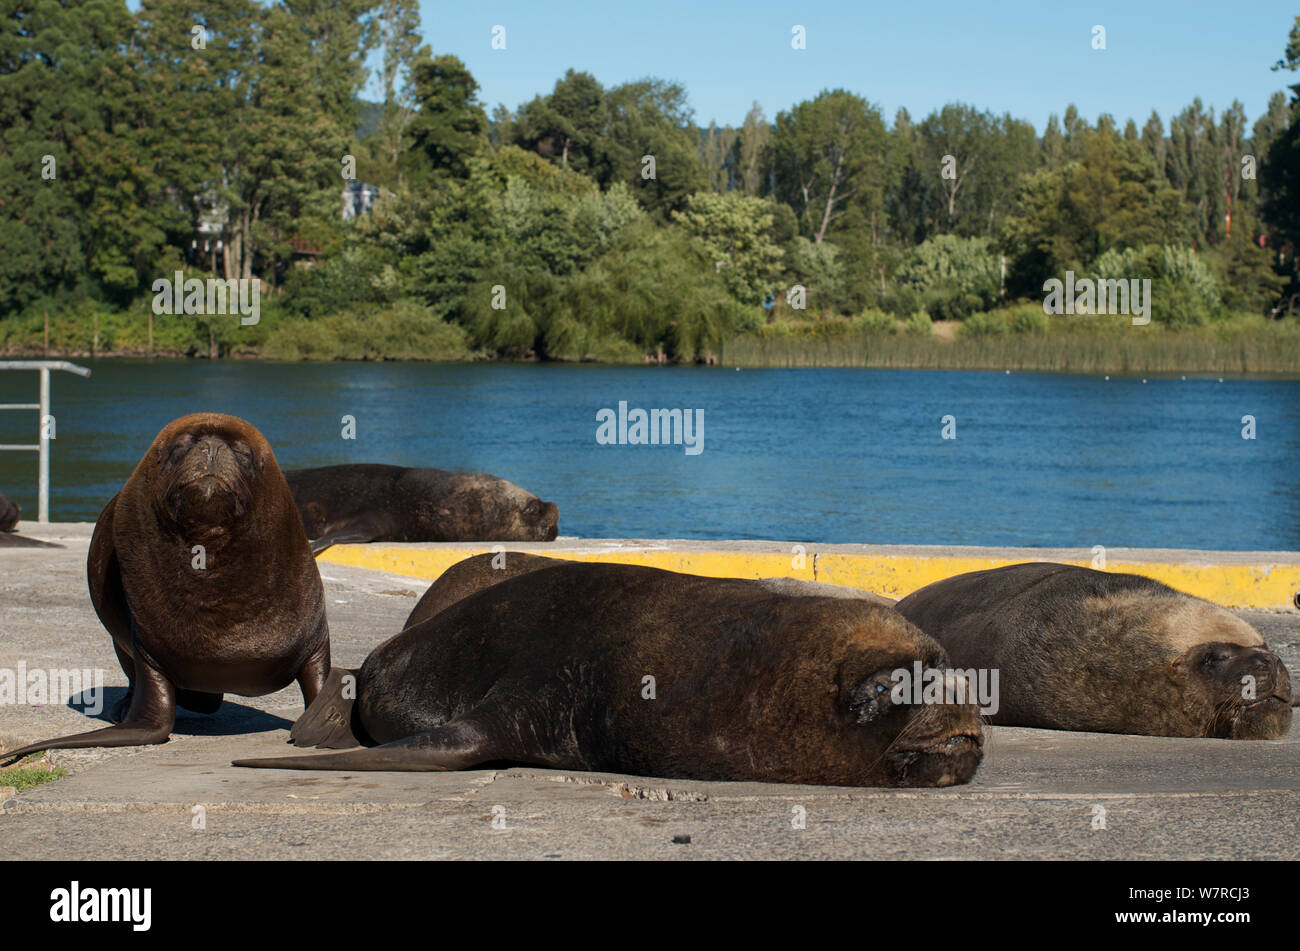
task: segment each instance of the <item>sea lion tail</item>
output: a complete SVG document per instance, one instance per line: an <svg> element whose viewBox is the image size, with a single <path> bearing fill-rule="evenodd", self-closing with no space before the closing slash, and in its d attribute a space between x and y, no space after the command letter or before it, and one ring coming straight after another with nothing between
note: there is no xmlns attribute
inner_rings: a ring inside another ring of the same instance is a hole
<svg viewBox="0 0 1300 951"><path fill-rule="evenodd" d="M295 746L334 749L348 749L362 744L359 725L353 723L358 669L332 668L315 699L293 725L290 732L290 742Z"/></svg>

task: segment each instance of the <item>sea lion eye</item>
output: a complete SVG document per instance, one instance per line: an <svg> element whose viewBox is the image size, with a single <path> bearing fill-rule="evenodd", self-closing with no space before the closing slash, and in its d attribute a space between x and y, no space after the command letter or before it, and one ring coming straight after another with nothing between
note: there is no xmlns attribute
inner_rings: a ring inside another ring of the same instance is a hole
<svg viewBox="0 0 1300 951"><path fill-rule="evenodd" d="M1228 660L1228 655L1217 652L1210 652L1202 659L1202 664L1207 667L1213 667Z"/></svg>
<svg viewBox="0 0 1300 951"><path fill-rule="evenodd" d="M868 678L855 689L849 705L857 723L864 724L890 712L898 707L893 702L890 690L892 671L881 671Z"/></svg>

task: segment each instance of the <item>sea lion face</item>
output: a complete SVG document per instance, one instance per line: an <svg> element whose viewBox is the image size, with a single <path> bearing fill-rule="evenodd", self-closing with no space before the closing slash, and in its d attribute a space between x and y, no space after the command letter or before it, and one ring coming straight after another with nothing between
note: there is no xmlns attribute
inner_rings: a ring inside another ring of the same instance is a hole
<svg viewBox="0 0 1300 951"><path fill-rule="evenodd" d="M269 448L256 430L242 421L216 414L197 414L177 421L165 429L156 442L154 462L157 468L155 507L162 519L176 528L187 538L200 538L229 532L251 509Z"/></svg>
<svg viewBox="0 0 1300 951"><path fill-rule="evenodd" d="M895 691L897 670L911 670L916 657L912 656L883 667L861 680L848 695L847 710L852 726L861 731L865 742L878 744L887 742L876 761L883 774L881 785L900 787L939 787L965 783L973 777L982 759L982 734L979 710L975 703L910 703L906 691ZM927 657L924 663L926 669L941 671L945 684L951 686L958 673L949 669L947 658L941 655Z"/></svg>
<svg viewBox="0 0 1300 951"><path fill-rule="evenodd" d="M483 476L466 476L452 498L445 501L438 513L439 522L455 533L451 537L479 540L553 541L558 535L558 508L555 503L545 502L509 481Z"/></svg>
<svg viewBox="0 0 1300 951"><path fill-rule="evenodd" d="M1279 658L1264 645L1215 641L1195 645L1174 662L1173 669L1175 680L1182 680L1189 711L1204 724L1203 736L1234 739L1275 739L1287 734L1291 719L1291 686L1289 674Z"/></svg>

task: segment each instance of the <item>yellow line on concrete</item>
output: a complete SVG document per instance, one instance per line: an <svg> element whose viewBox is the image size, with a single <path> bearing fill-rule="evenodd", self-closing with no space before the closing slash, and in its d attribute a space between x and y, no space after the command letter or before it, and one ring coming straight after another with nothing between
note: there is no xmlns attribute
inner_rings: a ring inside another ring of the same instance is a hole
<svg viewBox="0 0 1300 951"><path fill-rule="evenodd" d="M713 548L696 542L690 548L651 544L622 547L601 542L545 545L511 545L507 547L570 560L635 564L713 577L758 578L784 576L861 588L892 598L900 598L931 583L960 573L1035 560L1021 552L1009 557L990 548L989 555L927 555L860 552L811 552L791 555L789 548L773 544L766 552L747 542L743 549ZM1216 562L1210 552L1203 561L1109 560L1107 570L1133 573L1153 578L1176 589L1228 607L1289 611L1300 588L1300 564L1235 559ZM492 544L437 545L427 546L375 544L334 546L318 556L318 561L384 571L432 581L454 564L466 558L495 550ZM1089 558L1074 559L1058 556L1040 559L1090 566Z"/></svg>

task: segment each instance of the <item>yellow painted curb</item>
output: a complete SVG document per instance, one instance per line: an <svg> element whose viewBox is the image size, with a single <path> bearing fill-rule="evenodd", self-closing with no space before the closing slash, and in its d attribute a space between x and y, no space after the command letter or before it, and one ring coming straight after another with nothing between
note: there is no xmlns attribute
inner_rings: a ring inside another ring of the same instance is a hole
<svg viewBox="0 0 1300 951"><path fill-rule="evenodd" d="M907 555L827 552L792 557L786 550L772 551L710 549L628 548L593 549L580 543L576 546L522 546L518 549L576 561L625 563L714 577L760 578L782 576L855 587L899 599L933 582L962 573L1035 560L1031 557ZM1234 562L1206 563L1110 560L1106 570L1138 574L1156 579L1178 590L1227 607L1289 611L1300 588L1300 564ZM433 581L452 565L471 556L493 551L492 544L428 548L374 544L333 546L319 555L317 561L383 571ZM1091 566L1091 560L1053 557L1052 561Z"/></svg>

